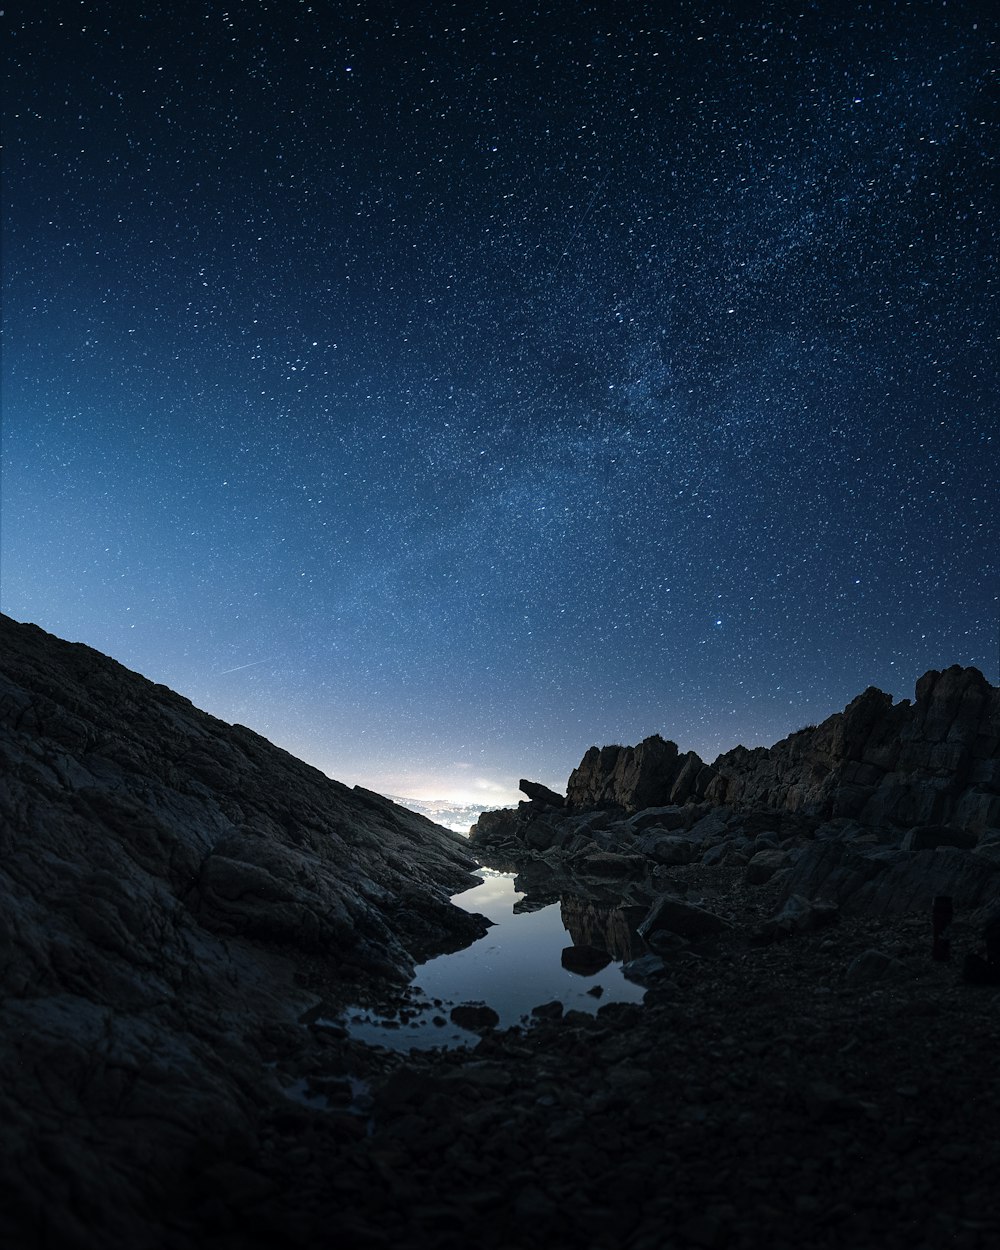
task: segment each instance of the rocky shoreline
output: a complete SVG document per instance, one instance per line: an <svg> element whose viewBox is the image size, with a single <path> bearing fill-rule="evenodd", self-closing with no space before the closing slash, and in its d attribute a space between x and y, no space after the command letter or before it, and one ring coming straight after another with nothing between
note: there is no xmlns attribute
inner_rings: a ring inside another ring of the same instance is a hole
<svg viewBox="0 0 1000 1250"><path fill-rule="evenodd" d="M980 914L960 914L953 928L953 961L933 962L927 916L843 917L827 928L765 945L752 939L781 903L772 885L748 886L740 869L678 869L685 894L727 922L719 936L678 941L667 974L651 983L644 1006L608 1005L596 1014L540 1012L530 1028L485 1032L475 1049L403 1054L360 1046L335 1033L290 1032L274 1041L286 1070L298 1072L316 1107L287 1106L263 1128L257 1151L215 1166L185 1229L210 1229L213 1245L324 1244L331 1235L365 1247L424 1246L450 1250L467 1245L471 1226L483 1246L541 1245L645 1248L698 1247L988 1247L1000 1233L996 1129L1000 1095L992 1068L1000 1039L1000 991L963 984L957 970L965 953L978 948Z"/></svg>
<svg viewBox="0 0 1000 1250"><path fill-rule="evenodd" d="M1000 1042L1000 986L962 980L967 955L989 966L983 933L1000 897L1000 693L972 669L927 675L911 705L869 691L841 714L766 751L732 752L709 766L661 739L588 751L563 797L527 781L520 809L482 815L469 843L373 794L340 786L245 729L219 722L95 652L0 617L0 985L4 1026L0 1034L0 1239L19 1250L288 1247L588 1246L597 1250L756 1247L992 1248L1000 1234L997 1055ZM575 952L623 959L647 990L644 1004L604 1004L594 1015L540 1002L528 1026L499 1031L485 1012L465 1018L482 1036L473 1048L402 1053L360 1044L340 1022L344 1003L385 999L428 955L467 944L485 923L447 902L476 868L470 850L485 864L518 870L527 908L559 898ZM931 904L941 894L953 900L949 960L931 958Z"/></svg>

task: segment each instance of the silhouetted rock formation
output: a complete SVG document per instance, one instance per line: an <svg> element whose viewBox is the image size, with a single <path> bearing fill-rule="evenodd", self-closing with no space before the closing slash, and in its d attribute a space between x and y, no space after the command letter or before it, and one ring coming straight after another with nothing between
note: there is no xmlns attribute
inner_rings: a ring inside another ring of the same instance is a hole
<svg viewBox="0 0 1000 1250"><path fill-rule="evenodd" d="M656 883L658 872L689 865L741 870L747 886L775 885L779 896L829 900L849 911L897 913L929 907L935 894L953 895L956 906L975 907L996 897L1000 883L1000 693L974 668L928 672L917 684L915 700L893 705L890 697L872 687L817 727L805 728L769 748L735 748L707 767L696 754L681 755L675 744L653 735L634 747L591 747L569 779L564 809L529 802L512 811L482 814L470 837L476 847L516 863L535 857L553 869Z"/></svg>
<svg viewBox="0 0 1000 1250"><path fill-rule="evenodd" d="M520 779L518 784L520 789L527 797L529 801L544 804L558 808L562 808L565 803L564 797L540 783L524 779Z"/></svg>
<svg viewBox="0 0 1000 1250"><path fill-rule="evenodd" d="M468 886L471 863L458 836L373 794L336 783L243 727L227 725L98 653L0 616L0 991L3 997L0 1067L7 1075L0 1090L0 1240L6 1244L162 1246L162 1217L185 1182L219 1157L237 1158L252 1147L261 1108L287 1104L274 1062L284 1036L304 1035L300 1014L350 980L408 976L415 959L464 944L485 930L485 922L449 904L448 893Z"/></svg>
<svg viewBox="0 0 1000 1250"><path fill-rule="evenodd" d="M917 684L915 700L894 705L890 696L872 687L817 727L805 728L769 748L735 748L706 767L693 752L681 757L675 744L654 735L635 747L592 747L569 779L566 807L576 811L614 807L629 814L651 806L704 801L751 809L804 814L818 819L851 818L868 825L909 826L939 824L979 831L1000 824L1000 690L990 685L977 669L955 667L926 673Z"/></svg>
<svg viewBox="0 0 1000 1250"><path fill-rule="evenodd" d="M655 805L683 803L697 790L697 782L704 769L704 764L694 751L681 756L675 743L654 734L634 747L610 746L590 748L568 780L566 806L579 810L620 808L630 812Z"/></svg>

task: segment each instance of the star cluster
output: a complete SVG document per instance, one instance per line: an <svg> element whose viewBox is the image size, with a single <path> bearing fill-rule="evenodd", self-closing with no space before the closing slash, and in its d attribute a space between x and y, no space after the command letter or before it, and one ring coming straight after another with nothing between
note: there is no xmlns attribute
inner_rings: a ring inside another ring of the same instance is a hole
<svg viewBox="0 0 1000 1250"><path fill-rule="evenodd" d="M989 5L892 0L883 5L521 4L214 3L165 5L55 5L7 15L3 548L3 610L104 650L227 719L248 723L339 777L397 793L509 798L523 773L559 786L588 745L662 732L708 757L737 743L765 743L837 709L869 683L906 697L925 668L969 662L998 678L996 338L996 24Z"/></svg>

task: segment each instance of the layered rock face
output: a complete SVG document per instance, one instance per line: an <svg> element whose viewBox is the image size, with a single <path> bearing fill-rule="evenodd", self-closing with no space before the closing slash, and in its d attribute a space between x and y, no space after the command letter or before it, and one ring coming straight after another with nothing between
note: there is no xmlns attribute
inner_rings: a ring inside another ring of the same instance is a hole
<svg viewBox="0 0 1000 1250"><path fill-rule="evenodd" d="M651 806L697 802L802 814L818 819L851 818L868 825L904 828L928 824L949 825L978 832L1000 824L1000 693L977 669L954 666L942 672L930 671L917 683L915 700L894 705L890 696L870 687L843 711L768 748L735 748L707 767L693 752L681 757L675 744L654 736L633 747L591 748L570 778L566 799L569 809L618 808L630 813Z"/></svg>
<svg viewBox="0 0 1000 1250"><path fill-rule="evenodd" d="M463 945L485 931L485 922L451 905L447 895L469 885L472 865L458 836L369 792L341 786L241 726L229 726L87 647L64 642L0 616L0 989L5 1025L0 1034L0 1166L0 1240L19 1245L163 1245L156 1215L191 1168L252 1141L259 1109L283 1098L272 1060L274 1038L323 996L336 997L353 981L408 976L416 959Z"/></svg>

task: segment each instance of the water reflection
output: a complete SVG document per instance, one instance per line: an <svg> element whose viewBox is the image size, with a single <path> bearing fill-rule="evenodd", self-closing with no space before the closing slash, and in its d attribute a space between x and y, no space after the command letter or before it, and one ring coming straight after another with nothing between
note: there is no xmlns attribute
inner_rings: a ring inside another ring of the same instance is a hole
<svg viewBox="0 0 1000 1250"><path fill-rule="evenodd" d="M384 1016L370 1011L348 1012L345 1021L353 1036L370 1043L401 1049L476 1044L478 1036L450 1021L450 1008L463 1003L483 1003L497 1015L501 1029L529 1019L533 1007L559 1000L565 1008L593 1013L605 1002L641 1002L645 990L622 977L621 962L646 952L634 930L643 910L565 894L553 900L543 892L532 892L530 900L514 887L524 883L512 873L481 869L483 883L453 898L456 905L485 915L495 924L485 936L463 950L439 957L419 966L406 1000Z"/></svg>

